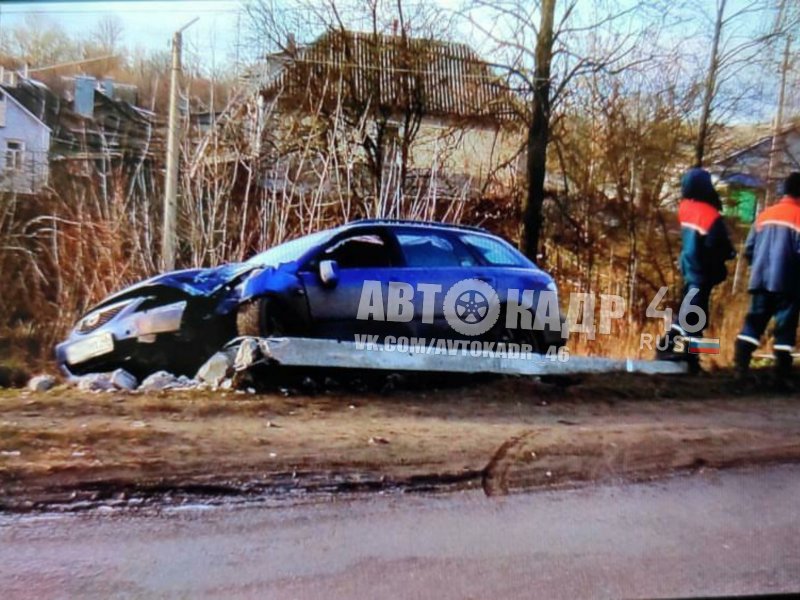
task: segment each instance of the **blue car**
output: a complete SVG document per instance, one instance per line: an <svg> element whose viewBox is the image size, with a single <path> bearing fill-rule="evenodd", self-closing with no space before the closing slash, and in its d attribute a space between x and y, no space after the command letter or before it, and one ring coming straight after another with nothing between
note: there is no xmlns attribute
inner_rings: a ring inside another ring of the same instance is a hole
<svg viewBox="0 0 800 600"><path fill-rule="evenodd" d="M190 375L224 344L237 336L288 336L319 337L354 341L354 336L369 336L377 341L404 336L428 340L492 340L528 344L538 353L564 344L558 319L542 328L512 326L507 316L509 297L536 307L533 297L545 291L557 298L554 280L505 241L479 228L413 221L361 220L286 242L240 263L165 273L122 290L99 303L80 319L66 340L55 348L60 367L70 375L123 368L140 377L160 369ZM515 314L514 323L526 321Z"/></svg>

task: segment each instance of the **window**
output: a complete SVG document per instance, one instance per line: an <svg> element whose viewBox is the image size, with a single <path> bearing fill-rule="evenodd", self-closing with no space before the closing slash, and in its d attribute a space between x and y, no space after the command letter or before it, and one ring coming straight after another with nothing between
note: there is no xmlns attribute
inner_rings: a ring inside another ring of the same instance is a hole
<svg viewBox="0 0 800 600"><path fill-rule="evenodd" d="M475 260L461 248L457 247L446 237L432 233L403 233L396 236L401 247L406 261L406 265L410 267L452 267L475 266Z"/></svg>
<svg viewBox="0 0 800 600"><path fill-rule="evenodd" d="M24 142L17 140L8 140L6 150L6 168L12 170L21 170L23 166L24 148Z"/></svg>
<svg viewBox="0 0 800 600"><path fill-rule="evenodd" d="M0 127L4 127L6 124L7 100L6 95L2 92L0 92Z"/></svg>
<svg viewBox="0 0 800 600"><path fill-rule="evenodd" d="M340 268L364 268L387 267L392 265L391 254L384 241L377 235L361 235L343 239L336 243L325 251L323 260L336 260Z"/></svg>
<svg viewBox="0 0 800 600"><path fill-rule="evenodd" d="M460 236L461 241L467 245L489 265L498 266L526 267L530 266L522 256L512 248L500 241L487 236L472 234L464 234Z"/></svg>

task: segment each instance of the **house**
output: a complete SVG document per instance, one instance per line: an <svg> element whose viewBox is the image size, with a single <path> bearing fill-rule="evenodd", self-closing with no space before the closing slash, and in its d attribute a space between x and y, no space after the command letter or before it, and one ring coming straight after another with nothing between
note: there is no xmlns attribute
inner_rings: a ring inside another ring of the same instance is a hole
<svg viewBox="0 0 800 600"><path fill-rule="evenodd" d="M22 194L36 193L47 183L49 171L49 151L51 139L51 128L4 89L0 87L0 191Z"/></svg>
<svg viewBox="0 0 800 600"><path fill-rule="evenodd" d="M32 79L20 78L14 86L7 85L2 87L4 92L37 119L48 126L52 132L50 143L50 160L55 162L116 159L127 160L135 163L163 151L163 126L157 122L153 113L135 106L122 98L135 98L129 86L121 86L108 80L98 81L91 77L79 76L67 80L68 90L62 94L57 93L42 83Z"/></svg>
<svg viewBox="0 0 800 600"><path fill-rule="evenodd" d="M748 223L754 220L758 203L764 198L768 189L772 188L774 198L780 195L780 183L790 172L800 170L800 125L795 124L784 128L776 138L775 153L772 159L772 175L770 180L770 163L773 145L773 135L764 136L755 142L728 154L711 165L710 170L726 190L731 202L726 208L726 213Z"/></svg>
<svg viewBox="0 0 800 600"><path fill-rule="evenodd" d="M407 185L404 193L435 193L463 197L466 188L470 197L478 194L489 179L521 170L524 163L520 100L500 77L466 44L411 37L344 31L329 31L305 47L290 47L285 51L267 57L259 72L250 76L257 84L261 114L272 113L272 123L262 122L254 129L275 137L272 148L297 139L296 127L281 140L280 124L287 115L340 120L340 125L328 127L337 136L338 152L360 147L361 155L344 161L365 164L382 179L393 181L404 175Z"/></svg>

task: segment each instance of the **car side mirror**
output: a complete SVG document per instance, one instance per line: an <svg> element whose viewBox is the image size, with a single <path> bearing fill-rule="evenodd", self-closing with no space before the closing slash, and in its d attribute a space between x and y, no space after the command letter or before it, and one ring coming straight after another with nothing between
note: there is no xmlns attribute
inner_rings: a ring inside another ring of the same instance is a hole
<svg viewBox="0 0 800 600"><path fill-rule="evenodd" d="M333 260L324 260L319 263L319 277L323 285L327 287L333 287L338 283L339 277L339 269L337 261Z"/></svg>

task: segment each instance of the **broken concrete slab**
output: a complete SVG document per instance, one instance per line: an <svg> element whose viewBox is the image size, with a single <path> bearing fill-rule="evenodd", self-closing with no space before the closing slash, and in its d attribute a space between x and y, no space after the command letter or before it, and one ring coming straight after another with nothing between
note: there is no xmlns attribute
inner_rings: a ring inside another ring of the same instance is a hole
<svg viewBox="0 0 800 600"><path fill-rule="evenodd" d="M363 348L352 342L325 339L305 338L260 338L259 343L261 352L266 359L284 366L361 369L375 369L393 371L444 372L457 373L491 373L536 376L548 375L559 376L578 374L621 372L649 374L685 374L688 370L685 362L660 361L574 356L566 356L531 354L527 355L479 350L473 353L472 345L480 342L465 343L456 351L431 351L429 347L389 351Z"/></svg>
<svg viewBox="0 0 800 600"><path fill-rule="evenodd" d="M213 387L217 387L228 377L233 374L233 359L230 352L217 352L208 359L199 369L195 377L200 382L207 383Z"/></svg>
<svg viewBox="0 0 800 600"><path fill-rule="evenodd" d="M258 340L253 338L243 338L239 344L233 363L233 367L237 372L246 370L257 364L263 358L260 349Z"/></svg>

